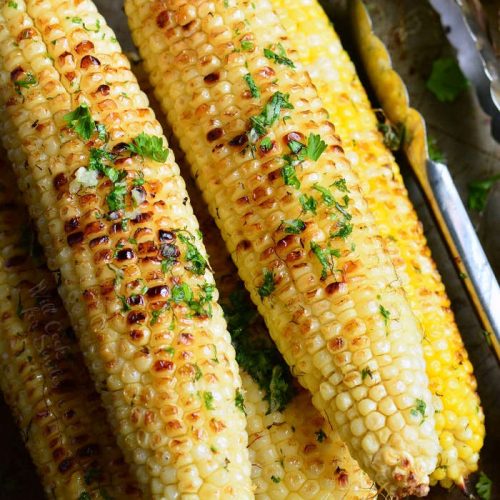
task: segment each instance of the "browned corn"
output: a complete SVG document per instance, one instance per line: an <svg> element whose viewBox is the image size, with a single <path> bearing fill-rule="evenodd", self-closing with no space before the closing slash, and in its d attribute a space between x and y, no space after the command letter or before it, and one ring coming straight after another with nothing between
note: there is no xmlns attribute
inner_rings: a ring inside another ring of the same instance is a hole
<svg viewBox="0 0 500 500"><path fill-rule="evenodd" d="M297 0L290 2L283 0L271 0L281 20L294 42L299 58L309 72L327 110L335 119L336 129L342 139L346 153L354 168L359 169L367 202L373 214L396 267L413 310L424 331L423 345L431 391L435 399L436 427L443 450L440 455L437 468L431 477L431 484L439 480L443 486L449 487L455 482L461 486L468 475L476 470L484 435L484 416L476 390L477 385L471 364L457 328L443 284L433 261L420 223L412 206L395 160L383 143L375 115L353 65L323 10L316 0Z"/></svg>
<svg viewBox="0 0 500 500"><path fill-rule="evenodd" d="M420 331L411 312L392 265L384 250L359 188L359 182L348 163L307 74L280 63L279 57L293 57L287 37L267 1L247 3L230 0L164 1L128 0L125 5L132 31L159 97L237 266L276 343L302 384L312 392L314 403L336 427L363 468L389 492L426 494L429 474L435 469L439 447L434 427L434 413L424 365ZM292 141L305 143L316 133L329 147L317 162L306 160L286 168L285 154L291 155ZM302 217L299 234L286 234L286 223ZM274 52L274 62L265 57L264 48ZM260 92L251 91L248 74ZM311 215L311 197L316 201L316 213Z"/></svg>
<svg viewBox="0 0 500 500"><path fill-rule="evenodd" d="M9 121L5 124L3 138L31 213L38 226L53 269L60 270L62 294L85 357L127 460L136 466L137 476L146 493L157 498L203 498L252 497L244 414L234 404L241 384L232 348L205 257L205 253L183 183L171 154L164 162L166 140L109 27L89 0L0 2L1 99ZM99 176L91 165L89 155L91 147L106 152ZM157 145L137 150L142 133ZM139 154L132 154L132 142Z"/></svg>
<svg viewBox="0 0 500 500"><path fill-rule="evenodd" d="M37 468L47 496L60 499L100 498L106 495L115 498L139 498L139 491L130 474L106 420L105 414L86 369L69 321L60 301L52 275L45 267L25 210L20 201L12 171L2 163L0 169L0 386L20 429L25 443Z"/></svg>

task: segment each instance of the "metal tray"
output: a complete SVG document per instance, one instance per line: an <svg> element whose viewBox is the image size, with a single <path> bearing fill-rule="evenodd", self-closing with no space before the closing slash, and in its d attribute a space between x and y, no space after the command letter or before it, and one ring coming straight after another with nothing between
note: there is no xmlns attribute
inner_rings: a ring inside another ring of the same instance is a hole
<svg viewBox="0 0 500 500"><path fill-rule="evenodd" d="M373 18L375 30L389 48L395 68L401 75L408 86L413 106L425 116L430 135L434 137L447 158L450 169L461 193L466 199L468 183L500 171L500 147L490 138L488 117L482 112L472 89L465 92L453 103L440 103L424 87L434 59L453 53L447 41L439 19L426 0L367 0L367 5ZM486 416L487 437L481 456L480 466L494 482L494 499L500 497L500 368L487 346L481 329L420 192L411 174L403 167L405 181L424 227L434 258L442 275L478 380L478 388ZM0 402L0 500L38 499L43 497L36 475L5 406ZM483 245L497 276L500 277L500 231L496 228L500 222L500 186L496 186L483 215L472 214ZM95 0L100 10L114 29L125 52L133 49L122 8L123 0ZM345 16L347 0L323 0L323 5L333 20L347 48L355 60L355 53L349 44L348 23ZM431 498L460 499L465 496L455 488L448 492L438 489L432 489Z"/></svg>

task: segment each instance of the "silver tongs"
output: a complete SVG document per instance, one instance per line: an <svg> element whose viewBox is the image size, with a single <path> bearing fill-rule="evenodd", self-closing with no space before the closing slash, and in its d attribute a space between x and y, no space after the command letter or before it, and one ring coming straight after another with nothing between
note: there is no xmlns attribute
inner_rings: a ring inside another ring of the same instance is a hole
<svg viewBox="0 0 500 500"><path fill-rule="evenodd" d="M402 147L403 151L419 182L446 242L458 271L469 277L464 283L486 333L485 335L500 361L500 288L446 165L429 158L425 123L423 117L414 109L410 107L407 89L399 75L394 71L388 51L380 39L374 34L370 17L366 8L361 0L354 0L351 4L351 17L354 24L353 33L362 62L371 86L387 118L394 124L403 124L407 132ZM493 105L487 108L494 112ZM435 3L446 3L441 0ZM496 118L498 124L498 108Z"/></svg>
<svg viewBox="0 0 500 500"><path fill-rule="evenodd" d="M469 2L462 0L430 0L430 4L440 15L442 24L449 28L446 34L448 39L455 49L460 67L462 71L473 85L475 89L482 108L492 118L491 125L492 134L496 141L500 143L500 78L497 60L484 30L480 25L477 18L472 11Z"/></svg>

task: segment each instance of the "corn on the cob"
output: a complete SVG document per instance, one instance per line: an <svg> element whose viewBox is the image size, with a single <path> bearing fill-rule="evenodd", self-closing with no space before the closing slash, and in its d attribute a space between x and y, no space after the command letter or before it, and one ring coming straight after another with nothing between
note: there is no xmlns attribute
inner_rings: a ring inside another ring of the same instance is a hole
<svg viewBox="0 0 500 500"><path fill-rule="evenodd" d="M41 239L53 267L62 273L62 295L92 375L100 392L126 459L136 466L137 477L146 494L158 498L247 498L252 496L244 416L234 402L241 383L232 348L198 230L178 168L168 151L161 129L111 31L90 1L21 1L0 3L1 96L8 118L2 135L28 206L42 234Z"/></svg>
<svg viewBox="0 0 500 500"><path fill-rule="evenodd" d="M434 427L434 412L425 374L420 332L389 259L383 250L372 220L360 193L359 182L348 163L307 74L295 66L286 35L266 0L248 3L225 0L195 2L128 0L125 5L132 31L158 95L232 255L247 288L258 305L281 352L302 384L313 393L313 402L337 428L362 467L382 486L397 494L426 494L429 474L435 469L439 446ZM256 14L248 20L253 5Z"/></svg>
<svg viewBox="0 0 500 500"><path fill-rule="evenodd" d="M273 343L262 319L237 278L237 271L220 237L220 233L206 210L201 194L191 181L187 185L194 211L198 218L220 295L220 301L224 308L240 367L247 423L253 482L257 499L332 499L336 498L363 499L374 499L377 494L374 484L351 457L347 448L337 433L313 406L310 394L291 380L288 369Z"/></svg>
<svg viewBox="0 0 500 500"><path fill-rule="evenodd" d="M0 346L0 386L15 416L24 440L41 477L47 496L61 499L100 498L106 495L116 498L139 498L139 490L132 478L112 434L99 399L86 370L73 333L57 293L56 285L50 272L45 268L24 208L20 202L13 174L3 164L0 169Z"/></svg>
<svg viewBox="0 0 500 500"><path fill-rule="evenodd" d="M187 186L194 212L198 219L220 296L239 362L243 393L240 401L246 410L253 484L256 498L260 500L278 498L297 499L331 499L340 497L352 499L374 499L377 494L374 484L351 457L347 448L338 435L313 406L308 392L290 380L290 373L281 356L272 342L263 320L250 300L237 276L237 271L221 239L219 230L208 213L200 192L189 175L189 166L181 158L183 153L174 149L181 171L186 174ZM143 91L147 94L154 111L160 108L141 63L133 65L133 70ZM237 341L242 337L246 338L244 342ZM158 116L161 121L162 114L160 109ZM252 371L252 377L245 369Z"/></svg>
<svg viewBox="0 0 500 500"><path fill-rule="evenodd" d="M435 400L436 413L435 417L436 427L443 450L439 458L438 467L431 477L431 484L439 480L447 488L454 482L463 486L464 479L470 473L475 471L484 437L484 417L476 390L476 382L471 364L457 328L443 284L433 261L420 223L410 201L397 165L391 153L384 146L377 119L351 62L322 8L316 0L297 0L291 3L284 0L271 0L281 21L294 42L300 60L308 71L328 112L335 117L336 130L343 141L346 154L354 168L359 170L368 206L374 216L404 287L412 308L423 329L423 346L430 388Z"/></svg>

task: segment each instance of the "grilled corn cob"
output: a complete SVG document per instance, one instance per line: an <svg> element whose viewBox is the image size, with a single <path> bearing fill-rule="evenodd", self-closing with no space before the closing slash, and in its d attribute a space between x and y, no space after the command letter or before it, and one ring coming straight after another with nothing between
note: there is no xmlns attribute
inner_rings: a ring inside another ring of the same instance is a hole
<svg viewBox="0 0 500 500"><path fill-rule="evenodd" d="M139 498L139 493L111 433L102 407L86 370L68 319L59 300L55 283L50 272L44 267L43 260L30 229L28 217L20 202L13 175L2 163L0 174L0 314L2 321L0 328L0 386L15 416L24 440L41 477L47 496L64 499L103 498L107 495L116 498Z"/></svg>
<svg viewBox="0 0 500 500"><path fill-rule="evenodd" d="M443 284L433 261L420 223L409 199L397 165L391 153L384 146L377 119L353 66L322 8L315 0L297 0L291 3L283 0L271 0L281 21L295 44L299 58L309 73L328 112L335 117L336 130L342 139L346 154L354 168L359 170L368 206L374 216L399 275L412 308L423 329L423 346L429 380L437 411L435 417L436 427L443 450L440 455L437 468L431 477L431 484L439 480L444 487L450 487L453 482L463 486L465 477L476 470L484 435L484 416L476 390L477 386L472 367L457 328Z"/></svg>
<svg viewBox="0 0 500 500"><path fill-rule="evenodd" d="M288 368L273 343L262 319L237 278L237 272L221 240L219 231L207 212L200 193L189 180L187 184L195 213L198 217L219 292L235 347L242 380L243 393L241 400L247 415L247 430L249 437L249 449L252 466L252 477L256 498L261 500L277 498L300 499L326 499L330 498L369 499L375 498L377 494L374 484L351 457L346 446L337 434L313 406L310 394L291 379Z"/></svg>
<svg viewBox="0 0 500 500"><path fill-rule="evenodd" d="M146 494L158 498L250 498L251 487L244 414L234 403L241 384L232 348L198 231L183 182L158 124L113 34L90 1L21 1L0 3L1 96L8 120L4 127L3 140L9 152L21 188L40 231L51 265L61 273L61 292L87 362L127 460L136 466L137 477Z"/></svg>
<svg viewBox="0 0 500 500"><path fill-rule="evenodd" d="M240 400L247 415L247 429L255 496L260 500L276 498L348 498L352 500L376 498L377 493L373 483L350 456L347 448L338 435L313 406L308 392L291 380L288 368L273 343L262 319L237 278L237 271L221 239L219 230L208 213L201 195L189 175L189 166L181 158L182 152L173 148L182 173L186 174L187 186L194 212L199 222L219 293L235 348L243 389ZM159 106L142 64L137 63L132 67L142 89L146 93L155 112ZM162 114L160 109L158 116L161 121Z"/></svg>
<svg viewBox="0 0 500 500"><path fill-rule="evenodd" d="M360 192L359 183L348 162L308 75L297 64L286 36L267 1L253 2L257 15L248 20L251 4L229 0L186 2L127 0L125 5L132 31L160 99L235 262L246 285L270 329L270 333L301 384L312 392L314 403L338 429L357 461L381 486L396 494L426 494L429 474L435 469L439 446L434 427L434 412L425 371L420 332Z"/></svg>

